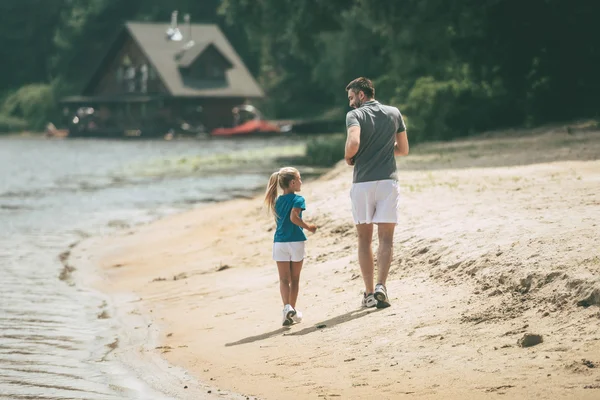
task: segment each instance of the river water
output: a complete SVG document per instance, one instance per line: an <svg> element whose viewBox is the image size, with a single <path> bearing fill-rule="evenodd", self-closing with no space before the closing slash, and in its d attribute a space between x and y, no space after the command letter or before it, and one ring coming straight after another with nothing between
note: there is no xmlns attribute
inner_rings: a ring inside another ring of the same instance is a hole
<svg viewBox="0 0 600 400"><path fill-rule="evenodd" d="M90 140L48 140L41 138L0 138L0 400L38 399L170 399L167 395L156 392L118 361L107 356L115 335L109 323L97 317L104 299L96 293L77 284L71 285L59 278L63 266L59 255L85 237L108 233L112 230L147 222L168 214L187 209L203 202L226 199L238 194L249 195L265 184L271 169L237 172L233 174L206 173L143 174L144 165L156 165L156 160L191 157L209 157L242 149L289 146L289 142L280 139L232 140L130 141Z"/></svg>

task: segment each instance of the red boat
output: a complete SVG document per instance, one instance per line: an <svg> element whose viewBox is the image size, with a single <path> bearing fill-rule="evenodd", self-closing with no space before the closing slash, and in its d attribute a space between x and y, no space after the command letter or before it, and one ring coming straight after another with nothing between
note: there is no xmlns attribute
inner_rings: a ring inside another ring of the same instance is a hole
<svg viewBox="0 0 600 400"><path fill-rule="evenodd" d="M280 134L282 133L280 126L264 120L255 119L243 123L234 127L228 128L220 128L214 129L211 133L212 136L240 136L253 135L251 136Z"/></svg>

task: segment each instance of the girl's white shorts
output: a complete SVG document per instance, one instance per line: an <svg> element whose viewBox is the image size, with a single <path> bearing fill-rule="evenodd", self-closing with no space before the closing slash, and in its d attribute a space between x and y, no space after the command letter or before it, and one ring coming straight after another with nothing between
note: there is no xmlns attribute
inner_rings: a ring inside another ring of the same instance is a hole
<svg viewBox="0 0 600 400"><path fill-rule="evenodd" d="M298 262L303 260L305 256L305 241L299 241L297 242L275 242L273 245L273 260L280 262Z"/></svg>
<svg viewBox="0 0 600 400"><path fill-rule="evenodd" d="M398 223L398 208L400 199L399 184L394 180L384 180L356 183L353 184L350 193L354 223L357 224Z"/></svg>

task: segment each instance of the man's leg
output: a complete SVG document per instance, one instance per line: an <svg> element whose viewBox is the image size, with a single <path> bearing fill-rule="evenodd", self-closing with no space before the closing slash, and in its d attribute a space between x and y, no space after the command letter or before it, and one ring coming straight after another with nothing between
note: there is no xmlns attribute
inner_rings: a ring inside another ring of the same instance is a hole
<svg viewBox="0 0 600 400"><path fill-rule="evenodd" d="M386 308L390 306L390 304L387 292L386 283L392 259L393 249L393 236L395 225L395 223L378 223L378 236L379 240L378 253L378 272L377 285L375 286L374 297L377 301L377 308Z"/></svg>
<svg viewBox="0 0 600 400"><path fill-rule="evenodd" d="M378 231L379 247L378 245L377 260L378 274L377 283L385 286L393 256L393 241L394 231L396 224L394 223L379 223L377 231Z"/></svg>
<svg viewBox="0 0 600 400"><path fill-rule="evenodd" d="M372 249L373 224L359 224L356 225L358 236L358 258L362 275L365 285L366 293L369 294L374 292L374 263Z"/></svg>

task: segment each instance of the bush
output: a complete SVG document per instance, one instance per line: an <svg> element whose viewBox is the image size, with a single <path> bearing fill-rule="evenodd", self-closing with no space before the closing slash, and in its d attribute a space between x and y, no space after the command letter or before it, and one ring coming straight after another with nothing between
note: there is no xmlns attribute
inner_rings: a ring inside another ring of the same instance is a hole
<svg viewBox="0 0 600 400"><path fill-rule="evenodd" d="M22 87L14 93L10 95L5 99L2 109L3 114L25 120L31 129L38 130L42 130L55 114L57 107L52 85L42 84L32 84Z"/></svg>
<svg viewBox="0 0 600 400"><path fill-rule="evenodd" d="M407 96L405 104L399 108L407 117L407 127L410 134L411 141L436 140L445 140L467 135L482 130L487 129L503 121L498 121L499 117L496 110L500 109L493 99L502 97L501 90L491 87L484 83L476 83L466 78L437 81L432 77L422 77L417 80ZM506 115L500 119L507 120Z"/></svg>
<svg viewBox="0 0 600 400"><path fill-rule="evenodd" d="M453 80L447 81L437 81L432 77L422 77L417 80L407 96L406 104L400 108L410 119L410 125L408 128L412 140L416 141L447 138L456 134L455 129L457 128L449 125L448 120L451 114L456 112L457 102L465 89L457 82Z"/></svg>
<svg viewBox="0 0 600 400"><path fill-rule="evenodd" d="M1 114L0 115L0 133L6 133L19 132L27 129L28 125L27 122L22 119Z"/></svg>
<svg viewBox="0 0 600 400"><path fill-rule="evenodd" d="M307 142L305 156L301 162L306 165L323 166L331 166L344 158L345 149L346 135L342 134L331 134L333 135L321 136L312 139Z"/></svg>

